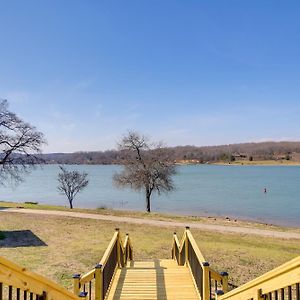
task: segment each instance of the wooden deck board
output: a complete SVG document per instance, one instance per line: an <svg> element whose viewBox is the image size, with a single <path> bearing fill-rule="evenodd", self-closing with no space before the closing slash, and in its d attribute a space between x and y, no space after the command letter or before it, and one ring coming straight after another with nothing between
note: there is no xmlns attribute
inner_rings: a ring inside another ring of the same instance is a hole
<svg viewBox="0 0 300 300"><path fill-rule="evenodd" d="M106 299L109 300L138 300L152 300L179 299L192 300L199 299L198 294L196 290L190 273L188 268L184 266L178 266L176 262L172 260L153 260L149 261L132 261L128 263L127 267L117 270L116 274L109 293Z"/></svg>

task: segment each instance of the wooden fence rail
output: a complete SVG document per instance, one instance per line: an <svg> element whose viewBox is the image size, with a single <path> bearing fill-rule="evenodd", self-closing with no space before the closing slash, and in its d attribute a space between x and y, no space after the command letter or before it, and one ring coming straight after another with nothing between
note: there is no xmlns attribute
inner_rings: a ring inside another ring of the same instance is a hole
<svg viewBox="0 0 300 300"><path fill-rule="evenodd" d="M117 228L99 264L96 265L94 269L83 275L77 274L73 275L74 283L74 294L85 293L88 300L104 300L109 290L114 275L117 268L121 268L126 266L128 260L133 260L133 250L131 242L128 233L123 243L121 239L120 233L118 228Z"/></svg>
<svg viewBox="0 0 300 300"><path fill-rule="evenodd" d="M200 298L204 300L208 300L215 297L215 289L221 289L224 293L228 291L228 273L225 272L219 273L212 269L209 264L205 259L198 247L196 242L193 237L188 227L187 226L180 243L177 237L176 233L174 233L173 243L172 250L172 258L176 260L179 265L185 265L190 268L191 273L194 279L195 284L198 290Z"/></svg>
<svg viewBox="0 0 300 300"><path fill-rule="evenodd" d="M216 297L219 300L237 300L241 299L246 300L250 299L257 300L265 299L268 300L279 300L277 299L284 300L284 299L291 300L300 300L300 256L276 268L253 280L223 295L218 291Z"/></svg>
<svg viewBox="0 0 300 300"><path fill-rule="evenodd" d="M85 295L83 294L79 297L73 294L67 290L46 278L42 276L35 273L29 271L2 257L0 257L0 300L12 300L14 299L19 300L23 299L34 300L70 300L85 299Z"/></svg>

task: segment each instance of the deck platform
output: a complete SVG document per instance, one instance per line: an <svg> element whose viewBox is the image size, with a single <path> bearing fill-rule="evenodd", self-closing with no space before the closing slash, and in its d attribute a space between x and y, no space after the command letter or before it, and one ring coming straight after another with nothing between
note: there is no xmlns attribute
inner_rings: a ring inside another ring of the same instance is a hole
<svg viewBox="0 0 300 300"><path fill-rule="evenodd" d="M164 259L158 260L133 261L129 261L126 267L117 270L108 295L106 299L111 300L121 299L128 300L149 300L160 299L158 300L173 299L195 300L200 298L195 287L191 273L186 266L180 266L173 260Z"/></svg>

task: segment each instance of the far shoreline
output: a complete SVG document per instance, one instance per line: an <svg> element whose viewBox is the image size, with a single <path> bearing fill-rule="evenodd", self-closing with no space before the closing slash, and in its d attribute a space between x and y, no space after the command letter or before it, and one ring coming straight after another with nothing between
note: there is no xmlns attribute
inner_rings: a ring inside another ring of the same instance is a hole
<svg viewBox="0 0 300 300"><path fill-rule="evenodd" d="M237 161L239 162L229 162L231 163L220 162L212 163L212 165L232 166L276 166L274 167L278 166L291 167L300 166L300 163L296 162L283 162L269 161L263 162L265 161L257 162L243 162Z"/></svg>
<svg viewBox="0 0 300 300"><path fill-rule="evenodd" d="M221 161L210 162L210 161L206 162L202 162L194 160L190 160L192 161L175 161L175 165L178 166L189 166L204 165L211 166L209 165L216 166L292 166L290 167L296 166L300 166L300 162L288 161L263 160L259 161L244 161L242 160L229 162ZM101 166L109 166L114 165L119 166L123 166L123 164L119 163L80 163L66 163L68 164L52 162L50 163L40 164L43 165L78 165Z"/></svg>
<svg viewBox="0 0 300 300"><path fill-rule="evenodd" d="M253 160L254 161L240 160L235 160L237 161L228 162L224 161L208 162L187 161L176 162L176 165L207 165L228 166L300 166L300 162L291 161L283 160L278 161L274 160L261 160L257 161Z"/></svg>

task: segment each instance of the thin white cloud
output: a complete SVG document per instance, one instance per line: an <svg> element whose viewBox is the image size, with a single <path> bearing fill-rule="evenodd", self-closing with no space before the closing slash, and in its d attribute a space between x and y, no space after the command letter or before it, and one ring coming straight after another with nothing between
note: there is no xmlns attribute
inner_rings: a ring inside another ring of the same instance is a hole
<svg viewBox="0 0 300 300"><path fill-rule="evenodd" d="M80 91L85 90L90 87L92 86L94 81L90 79L85 79L81 80L74 84L71 88L71 90L73 90Z"/></svg>
<svg viewBox="0 0 300 300"><path fill-rule="evenodd" d="M263 138L258 138L250 139L248 142L258 143L263 142L268 142L272 141L275 142L292 141L300 141L300 137L261 137Z"/></svg>

